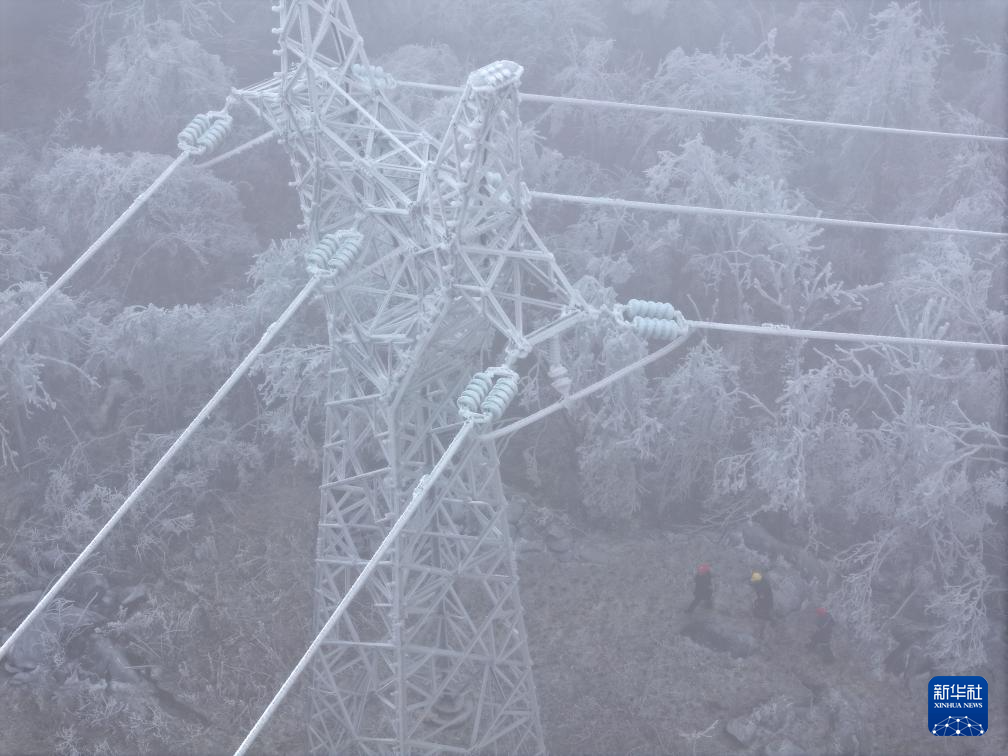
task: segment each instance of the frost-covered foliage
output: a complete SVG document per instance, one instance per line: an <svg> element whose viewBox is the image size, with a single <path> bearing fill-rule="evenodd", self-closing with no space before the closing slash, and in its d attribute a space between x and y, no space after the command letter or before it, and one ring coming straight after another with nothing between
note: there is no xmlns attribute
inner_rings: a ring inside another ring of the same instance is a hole
<svg viewBox="0 0 1008 756"><path fill-rule="evenodd" d="M177 291L186 291L185 299L199 299L215 289L211 279L243 271L257 245L242 217L242 207L235 187L205 170L184 166L158 191L125 229L112 238L103 252L104 271L99 279L108 294L129 301L177 301ZM116 154L94 149L70 148L53 152L49 164L35 175L28 187L38 215L64 248L78 255L114 221L169 163L168 157L142 153Z"/></svg>
<svg viewBox="0 0 1008 756"><path fill-rule="evenodd" d="M410 44L402 46L374 61L397 79L447 85L459 86L464 82L468 72L449 47L443 44L423 45ZM454 104L450 98L442 98L431 110L429 93L402 87L387 92L401 110L415 120L432 134L442 133L449 121Z"/></svg>
<svg viewBox="0 0 1008 756"><path fill-rule="evenodd" d="M944 107L939 89L939 69L948 50L941 27L928 23L920 3L912 2L904 4L891 3L860 25L849 20L842 10L819 6L824 17L817 27L818 38L803 58L809 91L803 107L808 117L889 126L896 125L927 129L942 129ZM909 139L893 140L868 139L863 135L850 135L840 140L825 134L809 136L807 144L817 152L829 148L830 164L814 159L807 167L840 203L855 213L880 212L895 220L918 214L921 205L916 189L928 187L932 179L925 175L933 164L936 149L944 153L950 146Z"/></svg>
<svg viewBox="0 0 1008 756"><path fill-rule="evenodd" d="M603 5L596 0L438 0L431 2L425 0L422 13L415 14L424 18L437 36L444 35L451 46L460 52L460 56L475 58L481 65L501 57L520 61L533 78L538 71L547 71L558 62L560 53L556 46L557 27L580 34L600 34L603 29Z"/></svg>
<svg viewBox="0 0 1008 756"><path fill-rule="evenodd" d="M19 229L0 230L0 284L7 285L21 282L36 281L42 278L45 272L51 270L53 265L63 257L63 251L58 241L44 229L38 228L30 230Z"/></svg>
<svg viewBox="0 0 1008 756"><path fill-rule="evenodd" d="M915 629L917 645L963 669L983 662L993 628L1003 624L1007 393L1004 360L993 353L832 344L709 332L647 368L549 418L520 460L547 504L578 520L729 529L752 518L832 575L815 589L821 600L877 654L897 623ZM43 587L65 565L170 444L305 281L301 240L263 243L290 233L297 205L273 172L248 154L216 172L183 168L59 297L55 297L0 354L0 595ZM993 2L958 3L940 27L932 4L675 2L664 0L376 0L355 4L373 59L402 79L461 85L468 70L502 57L524 65L523 90L675 106L985 133L1004 133L1005 56L996 30L963 20L996 18ZM52 29L36 54L14 37L1 95L22 106L0 110L0 265L0 328L4 327L164 169L179 130L197 112L220 107L232 79L229 66L258 71L268 30L246 26L212 41L212 25L252 17L246 0L85 0L77 42L94 47L95 70ZM634 297L669 301L692 318L995 342L1008 342L1006 247L989 240L817 228L812 225L650 213L535 202L531 222L589 301L605 306ZM688 117L524 105L521 111L524 178L532 189L740 209L1001 230L1006 211L1005 154L999 146ZM194 636L197 571L216 574L214 560L258 565L241 580L202 591L230 600L201 604L216 622L247 615L250 628L271 614L240 602L271 566L276 530L240 532L240 548L224 548L231 515L261 493L261 483L318 464L330 354L320 306L305 307L124 524L128 532L100 555L99 567L182 588L171 611L162 605L130 628L158 634L167 660L182 669L176 638ZM656 348L603 318L563 337L562 355L576 390ZM400 87L390 97L434 136L446 125L457 100ZM43 108L34 92L52 101L49 80L87 94L92 122ZM74 708L86 722L138 728L138 718L98 695ZM529 410L546 401L545 356L523 385ZM271 685L255 645L245 656L260 699ZM36 20L39 3L10 3L4 21ZM292 502L286 483L274 509L286 519ZM129 155L71 146L76 141L138 152ZM74 732L60 736L67 753L87 738ZM247 697L226 709L246 716ZM164 730L152 716L151 741Z"/></svg>
<svg viewBox="0 0 1008 756"><path fill-rule="evenodd" d="M98 119L113 134L146 141L170 149L176 135L197 113L221 108L232 83L232 73L217 56L206 52L199 43L184 36L181 26L170 20L141 28L113 43L108 50L104 72L90 83L87 94L92 110L92 117Z"/></svg>
<svg viewBox="0 0 1008 756"><path fill-rule="evenodd" d="M647 377L638 370L612 385L607 391L598 393L574 406L570 413L579 434L576 453L580 472L583 505L590 515L605 521L626 520L640 509L642 463L654 457L658 428L648 411ZM562 359L576 385L584 385L600 379L646 355L646 343L632 331L616 328L611 324L592 332L582 332L562 350ZM613 292L588 276L576 284L588 300L598 304L613 300Z"/></svg>
<svg viewBox="0 0 1008 756"><path fill-rule="evenodd" d="M857 28L850 23L842 10L821 6L822 13L830 18L818 28L819 36L804 58L812 102L821 97L825 108L818 115L831 120L888 125L913 123L924 129L937 125L936 104L938 63L948 51L941 29L926 23L921 5L917 2L898 4L893 2L872 16L866 29Z"/></svg>
<svg viewBox="0 0 1008 756"><path fill-rule="evenodd" d="M853 532L866 539L839 557L844 573L844 598L865 632L884 610L886 599L870 601L873 585L884 584L882 571L896 575L911 575L910 564L924 570L914 579L925 580L928 587L905 612L921 611L943 620L928 646L938 655L958 657L965 666L983 663L987 591L993 576L984 554L997 549L994 525L1005 505L1004 438L987 422L970 418L959 406L953 381L963 368L959 360L946 360L926 349L909 353L878 349L861 355L852 349L840 364L842 380L867 394L870 401L877 404L876 421L859 429L863 450L854 469L835 471L841 481L857 470L857 486L852 495L838 502L854 525ZM904 599L914 584L901 585ZM959 614L954 625L948 623L952 613Z"/></svg>
<svg viewBox="0 0 1008 756"><path fill-rule="evenodd" d="M17 229L28 223L31 216L30 210L23 196L23 187L36 169L36 162L27 143L7 134L0 134L0 229Z"/></svg>
<svg viewBox="0 0 1008 756"><path fill-rule="evenodd" d="M92 364L101 361L105 370L135 376L144 387L157 388L153 404L149 406L150 419L169 428L201 406L241 358L241 349L252 335L252 324L247 321L247 310L243 306L215 307L211 318L206 307L195 305L165 309L154 306L130 308L113 318L108 327L94 338Z"/></svg>
<svg viewBox="0 0 1008 756"><path fill-rule="evenodd" d="M57 294L44 313L25 325L19 342L7 345L0 355L0 467L23 465L34 441L26 426L41 426L39 415L49 414L57 406L56 395L89 380L76 366L82 358L81 343L91 322L72 299ZM11 285L0 293L0 323L9 324L45 289L39 282Z"/></svg>
<svg viewBox="0 0 1008 756"><path fill-rule="evenodd" d="M72 43L86 46L95 55L98 45L116 40L118 35L134 32L154 23L171 21L178 23L187 34L216 34L215 23L228 18L220 0L76 0L82 11L82 21L71 37Z"/></svg>
<svg viewBox="0 0 1008 756"><path fill-rule="evenodd" d="M594 38L582 41L571 32L563 42L565 59L552 76L548 86L550 91L568 97L623 101L632 100L643 78L642 68L637 61L624 62L615 59L613 41ZM634 131L634 117L625 111L611 111L595 112L563 105L552 105L545 114L550 135L566 144L577 145L577 150L598 159L618 155L635 147L639 137Z"/></svg>
<svg viewBox="0 0 1008 756"><path fill-rule="evenodd" d="M678 47L665 55L654 77L643 84L637 101L683 108L777 115L785 111L790 95L784 84L783 75L789 70L789 61L775 51L774 36L773 32L757 50L747 54L731 54L722 49L718 54L698 52L690 54ZM698 123L697 119L670 115L650 117L641 139L641 147L652 146L659 149L695 135L702 128L706 139L717 147L725 147L732 142L745 142L748 138L744 129L740 140L736 127L719 122ZM778 141L788 138L782 130L761 124L757 129Z"/></svg>
<svg viewBox="0 0 1008 756"><path fill-rule="evenodd" d="M254 367L261 395L260 426L262 433L284 454L291 454L296 462L318 471L320 463L331 355L326 339L326 328L320 305L313 311L303 312L297 322L288 327L281 342L261 357ZM299 240L287 240L272 245L257 258L249 276L256 288L249 302L249 309L256 314L256 320L264 324L290 301L303 283L303 243Z"/></svg>
<svg viewBox="0 0 1008 756"><path fill-rule="evenodd" d="M716 463L732 445L738 429L738 417L744 397L738 387L738 369L727 360L722 350L702 344L691 349L671 374L652 381L654 396L652 411L660 424L661 430L655 455L660 484L658 506L659 513L667 509L689 510L694 503L711 495L709 484L714 475Z"/></svg>

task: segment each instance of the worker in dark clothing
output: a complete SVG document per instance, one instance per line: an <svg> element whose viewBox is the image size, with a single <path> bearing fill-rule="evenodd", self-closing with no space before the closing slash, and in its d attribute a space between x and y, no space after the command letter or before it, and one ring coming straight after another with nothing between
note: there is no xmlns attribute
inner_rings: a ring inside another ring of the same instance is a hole
<svg viewBox="0 0 1008 756"><path fill-rule="evenodd" d="M762 638L767 622L772 621L773 600L772 591L768 581L759 571L752 571L750 583L755 592L753 607L754 616L761 622L757 637Z"/></svg>
<svg viewBox="0 0 1008 756"><path fill-rule="evenodd" d="M834 656L830 646L833 628L835 624L834 620L827 610L823 607L816 608L816 617L815 628L809 644L809 648L818 653L825 663L829 663L834 661Z"/></svg>
<svg viewBox="0 0 1008 756"><path fill-rule="evenodd" d="M690 614L701 602L707 610L712 608L713 589L712 578L712 573L708 564L704 563L699 565L694 577L693 600L685 611Z"/></svg>

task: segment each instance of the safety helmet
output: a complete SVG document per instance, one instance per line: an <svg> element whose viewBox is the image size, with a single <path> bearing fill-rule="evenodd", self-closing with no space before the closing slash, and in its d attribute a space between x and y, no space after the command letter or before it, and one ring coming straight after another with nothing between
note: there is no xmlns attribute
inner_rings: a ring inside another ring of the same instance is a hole
<svg viewBox="0 0 1008 756"><path fill-rule="evenodd" d="M698 566L697 572L701 575L710 573L710 567L708 563L703 563Z"/></svg>
<svg viewBox="0 0 1008 756"><path fill-rule="evenodd" d="M816 615L819 617L825 617L827 614L827 609L823 607L818 607L816 610Z"/></svg>
<svg viewBox="0 0 1008 756"><path fill-rule="evenodd" d="M761 573L757 571L753 571L751 577L751 582L756 583L762 581L763 577Z"/></svg>

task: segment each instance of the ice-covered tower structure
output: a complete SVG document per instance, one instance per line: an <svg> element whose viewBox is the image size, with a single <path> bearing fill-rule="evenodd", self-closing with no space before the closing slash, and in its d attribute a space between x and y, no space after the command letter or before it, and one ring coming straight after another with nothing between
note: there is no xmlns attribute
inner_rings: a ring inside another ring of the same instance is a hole
<svg viewBox="0 0 1008 756"><path fill-rule="evenodd" d="M427 135L392 103L392 78L369 64L346 0L280 0L276 3L279 70L270 81L234 93L268 122L289 152L309 243L340 269L323 288L332 350L326 413L324 467L316 563L316 623L321 627L397 517L423 475L435 464L460 423L455 401L476 373L494 365L513 366L582 316L585 306L529 224L519 153L518 89L522 68L502 60L471 73L443 137ZM468 443L414 516L372 578L325 643L313 670L310 745L315 752L543 752L544 745L495 444L478 438Z"/></svg>

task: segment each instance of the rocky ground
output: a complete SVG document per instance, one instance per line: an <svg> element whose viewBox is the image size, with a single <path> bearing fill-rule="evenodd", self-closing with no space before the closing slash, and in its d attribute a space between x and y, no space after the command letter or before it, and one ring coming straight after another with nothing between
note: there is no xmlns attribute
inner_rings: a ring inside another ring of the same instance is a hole
<svg viewBox="0 0 1008 756"><path fill-rule="evenodd" d="M805 647L813 627L816 583L784 559L765 571L774 582L779 617L759 641L747 579L753 566L766 564L767 555L748 548L740 536L732 547L701 534L639 533L625 538L579 533L565 552L527 551L521 562L522 592L547 745L552 753L603 754L855 754L1008 753L1008 736L997 725L998 707L991 712L991 735L948 743L927 731L926 699L927 673L903 677L885 671L882 664L890 649L867 650L846 632L841 619L834 634L835 662L826 665ZM691 597L693 567L708 561L716 574L714 610L684 613ZM1005 700L1005 660L1001 655L990 667L991 700Z"/></svg>
<svg viewBox="0 0 1008 756"><path fill-rule="evenodd" d="M822 565L752 526L725 534L636 532L618 536L591 531L515 495L509 514L515 533L525 614L547 747L557 754L845 754L1008 753L1007 728L993 705L990 735L950 743L927 732L925 693L930 671L894 675L889 648L865 648L838 619L834 643L837 660L829 666L806 650L823 576ZM210 506L198 515L200 525L174 545L184 557L139 577L112 571L83 577L17 647L0 672L0 753L230 753L309 640L311 567L318 496L312 480L265 483L256 499L239 506ZM264 752L296 753L304 751L304 698L295 694L260 740ZM761 567L773 582L779 617L760 639L751 612L750 570ZM708 561L715 574L715 608L687 615L694 567ZM0 624L12 624L37 597L37 590L0 601ZM1006 658L995 652L987 675L993 702L1005 700Z"/></svg>
<svg viewBox="0 0 1008 756"><path fill-rule="evenodd" d="M204 508L194 514L194 526L146 554L130 572L110 568L101 554L88 566L92 571L75 580L0 665L0 754L231 753L310 640L312 567L318 506L317 484L306 479L265 477L254 496L235 501L209 495ZM296 753L303 749L302 700L292 700L261 741L273 752ZM14 626L42 591L29 591L0 603L0 629Z"/></svg>

